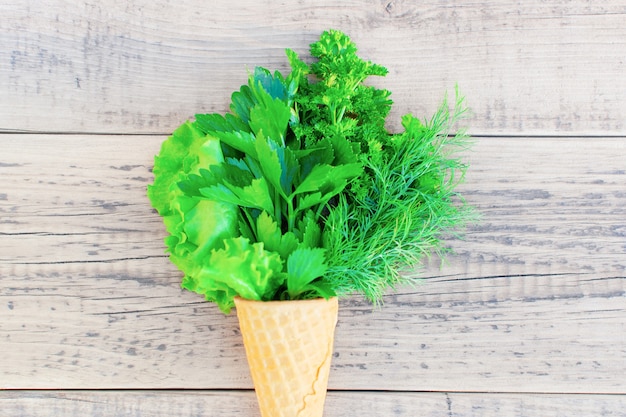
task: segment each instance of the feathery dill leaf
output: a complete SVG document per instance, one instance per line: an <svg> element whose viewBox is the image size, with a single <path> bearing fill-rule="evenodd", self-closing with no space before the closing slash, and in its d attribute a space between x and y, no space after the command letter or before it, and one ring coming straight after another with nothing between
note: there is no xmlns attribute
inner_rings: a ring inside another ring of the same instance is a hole
<svg viewBox="0 0 626 417"><path fill-rule="evenodd" d="M472 211L454 190L463 179L467 166L454 155L469 145L469 137L462 132L451 135L451 130L467 111L459 91L451 112L446 99L429 122L423 123L409 114L403 118L404 133L379 136L377 145L362 155L365 171L339 199L337 206L330 210L324 229L324 244L328 251L329 266L325 279L333 283L339 294L358 292L374 303L379 303L385 291L401 284L414 283L423 258L434 252L443 255L446 251L441 241L443 234L464 225L473 218Z"/></svg>

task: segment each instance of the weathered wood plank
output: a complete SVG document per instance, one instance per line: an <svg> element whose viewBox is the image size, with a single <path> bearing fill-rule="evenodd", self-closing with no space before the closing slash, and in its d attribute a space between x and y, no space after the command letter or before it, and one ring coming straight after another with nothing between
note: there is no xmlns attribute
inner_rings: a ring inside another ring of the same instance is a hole
<svg viewBox="0 0 626 417"><path fill-rule="evenodd" d="M466 197L483 215L482 223L469 229L466 240L449 242L459 253L446 269L427 268L425 285L387 296L385 308L377 310L353 297L342 301L330 385L333 389L455 391L626 393L623 375L626 370L626 312L625 199L624 141L619 139L480 138L470 156L472 167L464 188ZM2 135L0 163L0 312L1 387L8 388L251 388L235 316L224 317L214 306L179 288L179 275L163 255L161 220L152 212L144 194L152 158L163 137Z"/></svg>
<svg viewBox="0 0 626 417"><path fill-rule="evenodd" d="M288 2L277 7L268 1L244 0L217 2L209 7L202 1L179 3L164 1L121 3L113 0L73 2L50 0L43 2L6 2L0 6L0 92L0 129L7 131L138 133L166 133L196 112L226 111L230 93L246 80L248 70L257 65L286 70L285 47L304 54L322 30L334 27L351 34L364 56L390 68L389 77L374 82L393 91L397 106L390 123L397 126L398 116L410 111L421 117L432 113L446 91L459 83L476 115L471 124L474 134L561 134L624 135L626 131L623 115L626 111L626 25L626 6L620 1L605 1L600 4L582 0L549 2L486 1L469 3L432 0L425 2L364 0L301 2Z"/></svg>
<svg viewBox="0 0 626 417"><path fill-rule="evenodd" d="M477 205L483 217L480 224L472 228L467 241L454 241L454 247L464 262L494 268L489 272L501 275L540 272L592 272L611 271L623 274L626 228L626 141L621 139L525 138L481 138L467 156L471 166L463 192L471 204ZM150 167L164 137L4 135L0 137L0 172L3 184L0 194L1 232L8 237L1 244L0 259L16 268L61 263L83 264L163 256L161 219L153 213L145 196L145 187L151 180ZM477 270L472 276L482 276Z"/></svg>
<svg viewBox="0 0 626 417"><path fill-rule="evenodd" d="M417 415L435 417L535 417L608 416L615 417L626 416L626 396L588 395L548 395L542 394L530 395L502 394L360 392L340 391L329 391L324 412L327 417L351 415L413 417ZM52 416L77 417L105 415L109 417L125 417L131 415L139 415L143 417L200 416L256 417L260 415L257 406L253 391L72 391L0 391L0 407L3 411L3 417L27 417Z"/></svg>
<svg viewBox="0 0 626 417"><path fill-rule="evenodd" d="M337 389L443 390L472 391L626 393L623 377L626 368L624 278L589 278L577 276L523 276L514 278L486 278L482 280L429 280L420 290L390 296L384 309L376 311L354 298L342 301L330 385ZM157 285L129 277L111 277L71 272L57 276L2 279L4 290L0 301L3 311L1 340L3 388L251 388L235 315L223 317L215 307L201 302L190 293L181 294L170 276Z"/></svg>

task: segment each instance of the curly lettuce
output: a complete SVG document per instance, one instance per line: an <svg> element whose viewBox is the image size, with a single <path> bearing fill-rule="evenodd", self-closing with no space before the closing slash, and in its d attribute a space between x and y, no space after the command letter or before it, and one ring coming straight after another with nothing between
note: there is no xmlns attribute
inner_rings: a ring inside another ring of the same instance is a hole
<svg viewBox="0 0 626 417"><path fill-rule="evenodd" d="M237 206L187 194L179 187L179 183L200 170L223 162L223 156L219 141L201 131L195 123L187 122L182 125L162 144L160 152L155 158L153 173L155 178L153 184L148 186L147 194L152 205L163 218L165 228L169 235L164 240L172 263L184 273L184 281L193 281L197 266L203 264L213 250L222 248L224 239L235 236L237 232ZM223 294L218 294L215 298L224 299Z"/></svg>

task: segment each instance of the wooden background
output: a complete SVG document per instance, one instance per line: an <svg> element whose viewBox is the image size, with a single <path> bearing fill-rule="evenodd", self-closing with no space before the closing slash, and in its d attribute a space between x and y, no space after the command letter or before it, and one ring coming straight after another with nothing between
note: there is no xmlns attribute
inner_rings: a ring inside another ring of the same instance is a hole
<svg viewBox="0 0 626 417"><path fill-rule="evenodd" d="M163 254L163 226L145 197L153 156L172 129L197 112L226 112L231 92L246 81L247 72L257 65L286 70L285 47L305 55L322 30L336 28L347 32L357 44L362 56L389 67L389 76L373 82L392 91L396 107L388 123L393 130L404 112L427 118L457 82L474 113L468 125L477 142L467 157L472 165L462 191L482 215L482 222L468 229L464 240L449 240L456 253L442 269L435 258L425 265L423 285L387 295L383 309L376 309L356 297L341 300L326 416L542 416L626 416L626 3L618 1L385 1L151 0L10 0L0 3L0 389L0 416L259 416L235 315L223 316L215 306L179 288L180 275Z"/></svg>

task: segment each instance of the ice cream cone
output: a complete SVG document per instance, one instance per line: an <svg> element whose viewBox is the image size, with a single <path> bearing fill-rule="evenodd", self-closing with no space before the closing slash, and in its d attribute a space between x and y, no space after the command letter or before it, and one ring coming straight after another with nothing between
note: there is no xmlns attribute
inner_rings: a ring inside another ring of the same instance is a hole
<svg viewBox="0 0 626 417"><path fill-rule="evenodd" d="M322 417L333 348L334 332L337 323L338 305L337 298L288 301L253 301L236 298L235 304L251 373L262 417Z"/></svg>

